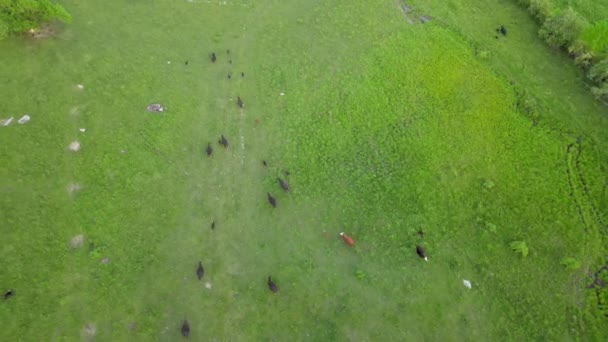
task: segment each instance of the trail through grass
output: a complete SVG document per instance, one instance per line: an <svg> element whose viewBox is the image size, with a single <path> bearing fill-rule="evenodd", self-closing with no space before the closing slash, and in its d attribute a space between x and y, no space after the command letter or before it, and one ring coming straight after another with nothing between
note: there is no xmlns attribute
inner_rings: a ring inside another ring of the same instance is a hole
<svg viewBox="0 0 608 342"><path fill-rule="evenodd" d="M415 15L429 14L431 22L409 24L397 2L308 1L142 2L66 3L75 21L56 39L45 41L12 40L0 43L3 58L0 113L31 113L31 123L2 127L0 202L2 230L0 286L15 289L15 296L1 305L2 339L51 340L177 340L182 319L189 319L194 340L399 340L584 339L601 337L602 321L584 306L586 271L602 254L606 207L605 110L594 103L567 60L536 43L531 22L519 18L519 8L504 4L510 20L521 22L521 32L510 30L509 40L495 42L491 31L499 20L486 2L467 8L464 3L412 4ZM531 92L539 104L540 119L523 115L516 105L521 88ZM510 242L523 239L531 250L526 259L510 250ZM579 260L584 267L573 273L558 263L566 256ZM68 241L77 234L85 235L84 247L72 251ZM148 103L162 103L167 110L160 115L145 112ZM417 244L425 246L430 261L421 261L414 252ZM356 240L350 249L337 236L343 230ZM281 290L272 295L265 283L270 274ZM82 150L72 154L66 148L73 139L81 141ZM195 272L199 259L206 269L203 281L197 281ZM289 182L290 193L281 191L277 176ZM226 149L216 143L222 133L230 140ZM267 203L267 191L277 198L276 210ZM490 51L489 60L478 57L481 49ZM208 142L214 149L211 158L204 153ZM473 289L463 287L463 278L472 281ZM245 101L242 109L235 104L238 95ZM211 51L218 55L215 64L209 61ZM471 23L484 13L478 28Z"/></svg>

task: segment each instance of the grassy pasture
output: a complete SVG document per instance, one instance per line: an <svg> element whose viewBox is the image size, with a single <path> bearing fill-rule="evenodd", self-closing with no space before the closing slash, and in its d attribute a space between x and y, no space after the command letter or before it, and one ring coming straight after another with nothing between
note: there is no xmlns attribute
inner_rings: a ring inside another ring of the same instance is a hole
<svg viewBox="0 0 608 342"><path fill-rule="evenodd" d="M65 1L75 20L58 39L38 43L16 39L0 43L0 54L7 62L0 65L0 113L31 112L31 123L2 128L0 218L2 230L0 286L14 288L16 295L0 306L1 340L176 340L182 319L189 318L194 340L385 340L600 339L605 324L586 303L586 273L605 252L606 192L606 110L591 100L571 62L539 42L532 23L517 6L502 1L500 11L482 1L411 2L416 13L432 16L430 24L409 24L396 2L376 1L277 1L177 2L172 1L88 3ZM518 91L527 90L537 103L539 116L533 118L518 111ZM510 241L525 240L531 251L525 259L509 249ZM505 21L511 28L508 39L496 41L491 31ZM568 272L559 262L565 256L576 257L584 267ZM146 103L162 102L168 111L161 115L145 113ZM73 251L67 246L71 236L85 234L85 246ZM414 245L423 244L429 255L428 264L415 257ZM336 235L343 230L357 240L350 250ZM197 260L202 260L206 271L203 283L194 278ZM264 283L270 273L281 289L273 296ZM280 175L290 183L291 193L282 193L275 179ZM77 138L83 145L81 152L69 153L66 146ZM265 200L268 190L278 199L274 211ZM230 140L228 150L215 143L222 133ZM214 145L213 157L203 154L208 141ZM211 50L218 53L217 63L207 61ZM473 290L463 288L462 279L472 280ZM244 99L243 111L235 105L236 95ZM68 191L77 182L82 190Z"/></svg>

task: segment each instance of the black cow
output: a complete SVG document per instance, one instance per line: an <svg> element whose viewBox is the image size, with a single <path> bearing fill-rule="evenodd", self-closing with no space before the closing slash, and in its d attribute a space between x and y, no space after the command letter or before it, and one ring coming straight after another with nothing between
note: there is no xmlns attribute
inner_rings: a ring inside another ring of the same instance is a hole
<svg viewBox="0 0 608 342"><path fill-rule="evenodd" d="M289 191L289 187L287 183L282 179L281 178L277 178L280 185L283 190L287 192Z"/></svg>
<svg viewBox="0 0 608 342"><path fill-rule="evenodd" d="M182 336L187 337L188 337L190 332L190 328L189 324L187 320L184 320L182 325L181 328L181 332Z"/></svg>
<svg viewBox="0 0 608 342"><path fill-rule="evenodd" d="M208 156L211 156L213 152L213 149L210 143L208 143L208 145L206 149L206 152Z"/></svg>
<svg viewBox="0 0 608 342"><path fill-rule="evenodd" d="M225 147L223 148L227 148L228 146L228 141L223 135L222 133L220 140L219 138L218 142L223 146Z"/></svg>
<svg viewBox="0 0 608 342"><path fill-rule="evenodd" d="M278 292L279 290L278 286L272 281L271 276L269 276L268 279L267 284L270 290L274 293Z"/></svg>
<svg viewBox="0 0 608 342"><path fill-rule="evenodd" d="M204 269L202 264L203 263L199 261L198 267L196 273L199 280L201 280L203 278L204 274Z"/></svg>
<svg viewBox="0 0 608 342"><path fill-rule="evenodd" d="M428 259L425 253L425 251L422 246L417 245L416 248L416 252L420 258L425 259L423 260L428 261Z"/></svg>
<svg viewBox="0 0 608 342"><path fill-rule="evenodd" d="M270 204L271 204L273 208L276 208L276 199L269 193L267 193L268 200Z"/></svg>

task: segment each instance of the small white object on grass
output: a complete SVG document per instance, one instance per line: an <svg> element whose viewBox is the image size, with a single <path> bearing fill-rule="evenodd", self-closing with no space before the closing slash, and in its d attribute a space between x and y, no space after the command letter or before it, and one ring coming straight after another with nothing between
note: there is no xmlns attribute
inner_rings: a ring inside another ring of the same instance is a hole
<svg viewBox="0 0 608 342"><path fill-rule="evenodd" d="M6 127L6 126L10 125L11 121L12 123L13 117L11 117L2 121L2 126Z"/></svg>
<svg viewBox="0 0 608 342"><path fill-rule="evenodd" d="M77 84L76 87L81 90L84 89L84 85L82 84Z"/></svg>
<svg viewBox="0 0 608 342"><path fill-rule="evenodd" d="M75 152L79 151L80 149L80 143L78 141L74 141L69 144L69 150Z"/></svg>
<svg viewBox="0 0 608 342"><path fill-rule="evenodd" d="M27 123L31 119L29 115L25 114L27 115L22 116L18 121L19 124L23 124Z"/></svg>
<svg viewBox="0 0 608 342"><path fill-rule="evenodd" d="M207 289L211 289L212 288L212 284L209 282L207 282L206 281L205 286Z"/></svg>
<svg viewBox="0 0 608 342"><path fill-rule="evenodd" d="M84 133L86 130L85 128L80 128L79 131Z"/></svg>
<svg viewBox="0 0 608 342"><path fill-rule="evenodd" d="M463 284L466 288L471 289L472 286L470 281L468 280L464 280L463 278Z"/></svg>
<svg viewBox="0 0 608 342"><path fill-rule="evenodd" d="M285 94L286 93L282 92L281 91L280 96L284 96Z"/></svg>

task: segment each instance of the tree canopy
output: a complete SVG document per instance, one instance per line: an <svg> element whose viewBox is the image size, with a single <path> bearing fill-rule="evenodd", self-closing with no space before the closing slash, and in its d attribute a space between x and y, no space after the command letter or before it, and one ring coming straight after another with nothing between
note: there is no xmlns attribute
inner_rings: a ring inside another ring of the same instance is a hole
<svg viewBox="0 0 608 342"><path fill-rule="evenodd" d="M69 22L71 18L70 14L60 5L53 3L49 0L0 0L0 39L4 38L9 35L28 31L28 30L37 28L41 23L58 20L64 22Z"/></svg>

